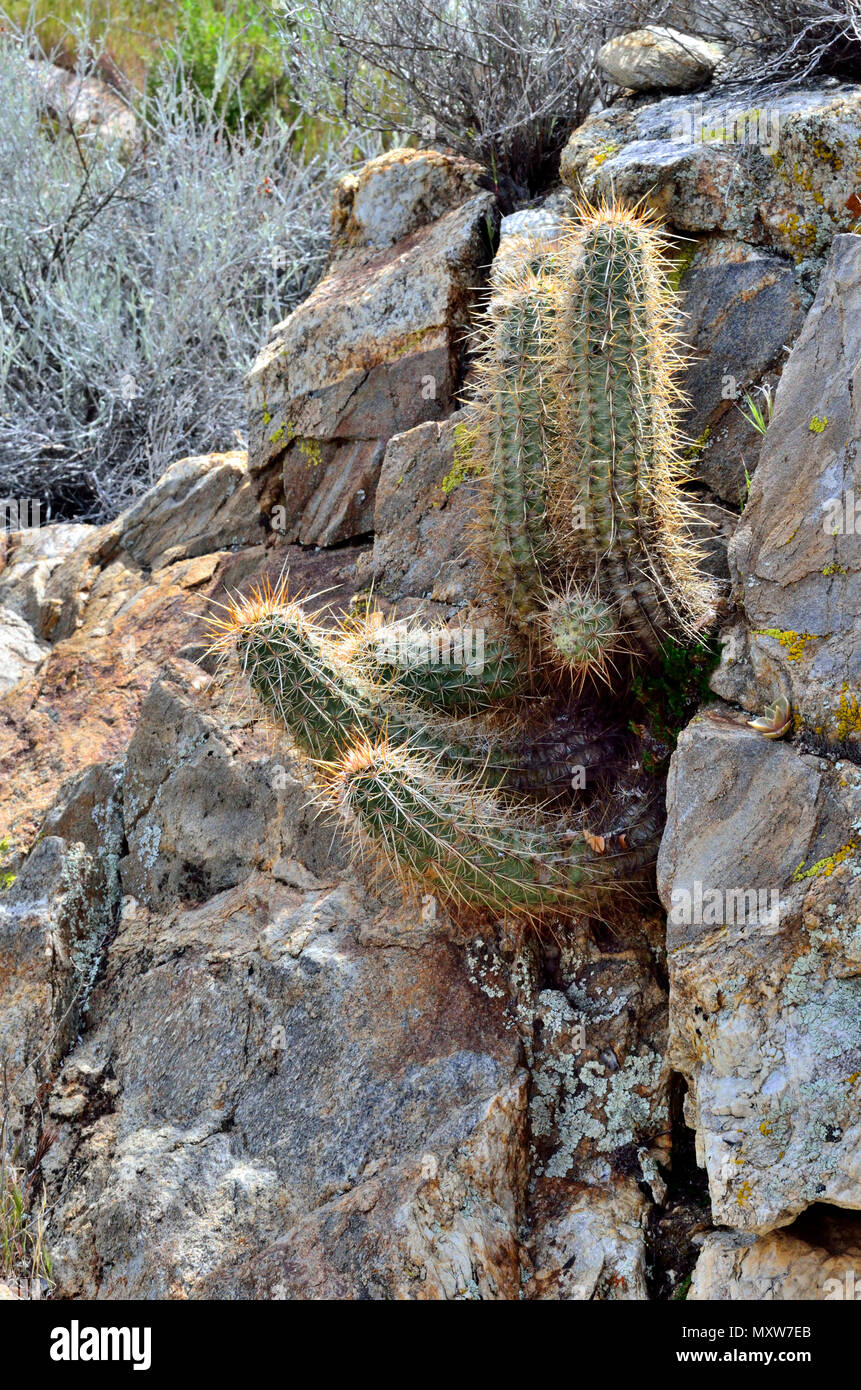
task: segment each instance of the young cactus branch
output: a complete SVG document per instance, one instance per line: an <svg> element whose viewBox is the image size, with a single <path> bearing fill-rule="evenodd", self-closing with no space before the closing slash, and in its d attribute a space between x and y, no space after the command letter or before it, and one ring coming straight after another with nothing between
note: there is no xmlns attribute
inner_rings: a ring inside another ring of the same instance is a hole
<svg viewBox="0 0 861 1390"><path fill-rule="evenodd" d="M609 887L623 884L633 865L638 871L642 857L596 853L584 837L530 817L499 795L449 774L434 760L407 748L363 740L327 769L326 799L337 808L358 844L382 859L393 871L456 904L534 919L546 914L566 914L598 911Z"/></svg>

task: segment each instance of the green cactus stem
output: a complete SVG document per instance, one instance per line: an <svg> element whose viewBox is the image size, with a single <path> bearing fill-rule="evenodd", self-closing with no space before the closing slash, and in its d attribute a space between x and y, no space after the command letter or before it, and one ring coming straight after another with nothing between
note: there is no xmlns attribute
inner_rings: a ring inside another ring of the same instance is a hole
<svg viewBox="0 0 861 1390"><path fill-rule="evenodd" d="M540 789L571 785L584 768L593 778L618 759L618 739L593 716L570 720L549 732L537 729L533 721L516 716L497 726L474 719L459 721L434 714L403 698L396 698L389 687L374 684L344 655L344 643L334 643L282 589L274 594L257 591L228 605L228 617L216 625L215 650L234 652L254 692L277 722L290 731L300 747L314 758L328 762L359 737L377 738L385 734L393 744L411 744L467 776L479 774L487 784Z"/></svg>
<svg viewBox="0 0 861 1390"><path fill-rule="evenodd" d="M639 868L640 855L597 853L583 836L529 817L498 794L449 775L435 760L407 748L362 740L330 768L325 796L339 811L358 843L373 852L400 875L457 904L535 919L549 913L597 912L608 888L622 886L633 865Z"/></svg>
<svg viewBox="0 0 861 1390"><path fill-rule="evenodd" d="M551 468L551 516L557 547L571 551L574 564L587 585L600 581L601 594L610 602L632 648L652 657L669 634L696 635L708 620L713 600L712 585L700 574L698 549L690 534L695 515L682 491L683 465L677 442L678 389L675 381L678 333L662 259L663 243L649 218L621 208L582 209L579 221L559 252L561 288L555 318L555 363L560 435L564 443Z"/></svg>
<svg viewBox="0 0 861 1390"><path fill-rule="evenodd" d="M475 404L474 453L485 480L486 496L483 555L491 584L517 632L531 645L537 636L536 618L545 598L544 574L552 562L545 484L546 467L552 448L552 380L551 369L552 320L556 296L554 278L538 255L524 263L519 260L498 276L490 302Z"/></svg>
<svg viewBox="0 0 861 1390"><path fill-rule="evenodd" d="M442 626L423 627L416 624L369 624L346 644L351 662L367 680L396 696L439 713L473 714L503 704L527 692L530 679L518 653L506 639L487 637L483 630L452 629Z"/></svg>

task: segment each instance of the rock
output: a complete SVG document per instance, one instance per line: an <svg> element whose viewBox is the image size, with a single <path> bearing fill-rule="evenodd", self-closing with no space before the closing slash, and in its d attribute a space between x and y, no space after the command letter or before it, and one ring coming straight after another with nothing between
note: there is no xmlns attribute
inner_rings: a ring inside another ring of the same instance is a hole
<svg viewBox="0 0 861 1390"><path fill-rule="evenodd" d="M525 1289L525 1297L570 1301L624 1301L648 1299L644 1237L650 1205L633 1181L626 1181L607 1189L577 1183L556 1192L544 1192L536 1232L529 1246L535 1273Z"/></svg>
<svg viewBox="0 0 861 1390"><path fill-rule="evenodd" d="M14 610L0 606L0 694L5 694L37 670L47 653L47 647L39 641L29 624Z"/></svg>
<svg viewBox="0 0 861 1390"><path fill-rule="evenodd" d="M721 236L702 240L680 282L684 335L691 349L682 384L692 406L681 422L687 434L699 443L692 452L692 471L733 508L743 507L747 499L747 482L757 464L763 437L743 417L745 392L762 405L758 387L775 383L783 366L786 349L798 336L804 317L802 292L791 267L781 257Z"/></svg>
<svg viewBox="0 0 861 1390"><path fill-rule="evenodd" d="M701 100L676 95L654 103L613 106L589 117L572 135L562 154L560 170L563 181L593 201L604 196L635 202L643 197L676 231L696 233L719 232L788 256L817 274L836 234L854 229L861 214L861 168L855 156L861 136L861 85L838 84L828 88L772 91L764 87L713 89Z"/></svg>
<svg viewBox="0 0 861 1390"><path fill-rule="evenodd" d="M722 47L698 37L662 25L650 25L610 39L598 50L597 63L620 86L639 91L659 89L687 91L708 82L723 54Z"/></svg>
<svg viewBox="0 0 861 1390"><path fill-rule="evenodd" d="M196 713L175 682L157 681L144 702L139 722L127 750L124 779L125 829L128 851L122 865L123 889L150 908L178 900L202 902L245 879L254 867L267 871L295 856L312 874L320 872L331 878L346 857L331 829L322 831L308 804L308 789L291 770L294 761L286 737L283 752L271 755L260 746L257 757L249 757L251 742L248 735L226 737L212 717ZM314 848L314 838L322 834L326 849Z"/></svg>
<svg viewBox="0 0 861 1390"><path fill-rule="evenodd" d="M490 997L470 981L464 953L445 915L403 905L392 891L375 900L329 853L333 828L312 816L302 784L285 769L280 797L258 773L260 747L238 726L213 733L204 695L162 685L154 690L129 755L124 792L129 855L122 862L123 911L88 1012L87 1035L67 1056L47 1103L59 1137L42 1164L53 1210L51 1245L60 1293L66 1297L518 1297L520 1274L518 1231L525 1201L527 1100L519 1037L506 1023L504 999ZM202 858L196 882L157 872L157 864L180 864L187 849L143 835L141 806L148 798L168 816L165 789L185 777L184 819L171 830L189 846L234 844L234 869ZM302 887L282 882L268 872L269 851L306 869ZM177 741L158 744L151 735L160 720ZM244 787L249 810L232 805Z"/></svg>
<svg viewBox="0 0 861 1390"><path fill-rule="evenodd" d="M41 641L52 640L63 604L57 603L51 581L55 572L95 535L97 528L82 523L58 523L24 529L9 534L5 551L5 563L0 564L0 606L15 611L26 621Z"/></svg>
<svg viewBox="0 0 861 1390"><path fill-rule="evenodd" d="M861 1231L857 1218L826 1217L817 1223L819 1230L805 1231L809 1239L801 1239L793 1232L777 1232L765 1237L723 1231L711 1233L702 1238L702 1248L687 1297L688 1301L739 1301L830 1300L855 1299L858 1265L861 1258ZM810 1235L824 1243L810 1243Z"/></svg>
<svg viewBox="0 0 861 1390"><path fill-rule="evenodd" d="M791 746L768 742L728 715L703 715L683 731L673 758L667 793L668 821L658 860L658 885L668 913L667 946L670 977L670 1064L687 1080L686 1120L696 1131L698 1161L707 1171L715 1224L759 1233L787 1225L814 1202L861 1210L861 1131L857 1109L857 1080L861 1073L861 944L857 923L861 899L855 826L861 824L861 768L797 753Z"/></svg>
<svg viewBox="0 0 861 1390"><path fill-rule="evenodd" d="M469 464L468 412L463 410L441 423L431 421L390 439L381 468L373 514L374 550L364 558L359 572L364 583L373 583L375 592L401 604L405 599L430 600L460 609L480 592L480 564L471 553L470 541L481 490Z"/></svg>
<svg viewBox="0 0 861 1390"><path fill-rule="evenodd" d="M285 539L328 546L371 530L375 491L386 444L391 436L450 413L459 379L461 351L474 297L488 259L488 236L498 217L493 195L480 192L429 224L415 228L393 246L356 252L337 260L307 300L276 331L249 374L249 448L252 471L284 463ZM422 206L435 207L438 165L424 159L388 161L368 182L370 206L385 205L383 190L391 178L401 207L393 227L418 216ZM385 242L390 224L372 234ZM417 181L409 197L407 175Z"/></svg>
<svg viewBox="0 0 861 1390"><path fill-rule="evenodd" d="M480 166L465 159L432 150L395 149L368 161L357 170L342 177L335 187L332 212L332 253L337 259L359 251L386 249L459 207L487 186L486 175Z"/></svg>
<svg viewBox="0 0 861 1390"><path fill-rule="evenodd" d="M125 101L96 77L68 71L44 60L31 60L28 65L31 78L39 98L52 118L61 124L70 126L79 136L97 136L104 140L115 140L128 147L134 145L138 136L137 120Z"/></svg>
<svg viewBox="0 0 861 1390"><path fill-rule="evenodd" d="M172 464L146 493L121 516L119 546L144 569L158 569L181 559L249 546L263 541L265 521L257 501L258 488L249 473L247 454L243 451L184 458Z"/></svg>
<svg viewBox="0 0 861 1390"><path fill-rule="evenodd" d="M648 1297L644 1235L651 1207L639 1184L643 1182L640 1154L667 1161L669 1071L666 1067L666 994L654 968L651 946L661 928L658 920L626 921L624 932L599 947L588 928L569 929L553 969L557 987L547 988L538 976L528 1003L528 1058L532 1080L530 1114L533 1157L526 1244L533 1273L523 1292L528 1299L638 1299Z"/></svg>
<svg viewBox="0 0 861 1390"><path fill-rule="evenodd" d="M38 841L14 882L0 895L0 959L3 963L3 1007L0 1013L0 1053L4 1060L5 1078L4 1101L9 1100L7 1119L14 1137L20 1137L27 1113L51 1079L65 1053L73 1046L104 941L112 923L112 911L116 901L118 851L114 803L107 801L102 820L89 828L93 849L51 835Z"/></svg>
<svg viewBox="0 0 861 1390"><path fill-rule="evenodd" d="M824 735L840 739L856 736L861 728L861 648L857 640L855 616L861 606L861 558L855 526L855 494L861 495L861 470L856 443L861 432L861 235L835 237L832 255L800 337L784 369L747 505L728 552L741 616L726 645L723 662L711 681L714 691L754 712L783 695L789 697L796 720Z"/></svg>

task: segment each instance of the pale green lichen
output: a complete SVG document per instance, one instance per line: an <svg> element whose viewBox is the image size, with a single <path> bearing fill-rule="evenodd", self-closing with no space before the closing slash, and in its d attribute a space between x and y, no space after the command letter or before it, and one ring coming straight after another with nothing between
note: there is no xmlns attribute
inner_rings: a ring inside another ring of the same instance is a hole
<svg viewBox="0 0 861 1390"><path fill-rule="evenodd" d="M461 422L453 428L453 453L454 459L452 467L442 480L440 485L443 493L447 497L469 478L479 475L480 467L474 460L475 431Z"/></svg>
<svg viewBox="0 0 861 1390"><path fill-rule="evenodd" d="M612 1072L594 1060L580 1066L576 1057L570 1054L555 1055L534 1071L534 1092L530 1107L533 1134L537 1137L556 1136L555 1151L541 1170L549 1177L566 1177L572 1167L578 1146L585 1139L594 1141L596 1152L605 1154L637 1141L644 1130L656 1121L654 1095L663 1062L658 1054L648 1051L641 1055L629 1055L619 1070Z"/></svg>

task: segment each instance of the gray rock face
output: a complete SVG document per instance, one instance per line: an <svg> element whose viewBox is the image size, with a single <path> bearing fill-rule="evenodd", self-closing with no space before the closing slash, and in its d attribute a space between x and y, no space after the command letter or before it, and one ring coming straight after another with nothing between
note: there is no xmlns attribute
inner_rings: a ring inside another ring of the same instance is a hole
<svg viewBox="0 0 861 1390"><path fill-rule="evenodd" d="M172 464L149 491L121 516L119 545L144 569L160 568L181 559L252 545L264 539L263 522L257 498L257 490L249 472L247 455L242 450L229 453L190 457Z"/></svg>
<svg viewBox="0 0 861 1390"><path fill-rule="evenodd" d="M478 563L470 551L469 542L481 491L463 451L467 414L464 410L443 423L429 422L392 438L386 448L375 499L373 527L375 535L373 551L362 566L362 577L373 581L376 589L393 601L426 600L460 608L478 593Z"/></svg>
<svg viewBox="0 0 861 1390"><path fill-rule="evenodd" d="M621 86L638 91L657 90L689 90L705 83L710 79L724 51L719 45L666 26L650 25L608 40L598 51L597 62L610 78Z"/></svg>
<svg viewBox="0 0 861 1390"><path fill-rule="evenodd" d="M797 754L792 748L768 743L741 723L704 716L681 735L668 786L668 823L658 863L659 889L669 913L667 943L670 976L670 1060L689 1083L685 1117L696 1132L698 1159L707 1171L715 1223L761 1233L787 1224L813 1202L861 1210L861 1133L856 1082L861 1070L861 936L858 931L859 887L856 826L861 825L861 768Z"/></svg>
<svg viewBox="0 0 861 1390"><path fill-rule="evenodd" d="M498 1006L477 997L458 968L458 949L415 917L380 918L356 887L298 889L257 874L195 909L178 905L161 918L127 898L103 983L93 1001L87 1041L65 1064L49 1104L62 1133L50 1156L57 1202L56 1262L63 1291L73 1296L393 1297L516 1296L519 1268L514 1235L523 1193L522 1131L526 1097L516 1041L500 1025Z"/></svg>
<svg viewBox="0 0 861 1390"><path fill-rule="evenodd" d="M561 157L561 179L592 200L615 196L633 202L642 198L679 232L721 232L803 262L812 259L819 267L836 233L852 230L861 212L861 167L854 155L861 132L861 87L840 84L826 91L798 89L775 93L763 89L711 91L702 98L675 96L652 103L613 107L591 116L573 133Z"/></svg>
<svg viewBox="0 0 861 1390"><path fill-rule="evenodd" d="M837 236L817 296L783 372L750 498L728 551L739 611L712 687L754 712L783 695L790 700L796 728L819 740L822 756L763 739L738 715L712 710L693 722L681 736L668 783L668 822L658 864L659 887L669 912L670 1057L689 1083L686 1116L696 1131L698 1159L707 1170L714 1220L728 1227L761 1234L787 1225L814 1203L861 1209L861 1130L856 1083L861 1070L858 838L861 825L861 768L839 757L842 740L857 740L856 536L827 534L821 522L828 498L855 487L856 438L861 431L856 399L861 349L858 328L861 237ZM717 1297L728 1281L740 1289L796 1256L787 1249L716 1242L705 1253L697 1297ZM799 1274L785 1270L788 1287L805 1287L825 1256L802 1259Z"/></svg>
<svg viewBox="0 0 861 1390"><path fill-rule="evenodd" d="M858 734L861 685L861 650L857 638L857 615L861 607L861 526L856 517L855 496L861 496L861 462L858 448L861 420L861 235L837 236L832 255L800 337L784 369L749 499L728 554L743 619L728 638L723 662L712 681L713 690L754 710L785 694L805 726L838 739Z"/></svg>
<svg viewBox="0 0 861 1390"><path fill-rule="evenodd" d="M489 254L488 234L499 219L493 195L478 193L426 225L413 225L424 208L428 215L439 207L439 167L424 155L398 151L398 160L384 155L382 167L361 172L355 196L364 209L359 248L339 258L308 299L276 331L249 374L250 461L254 471L278 461L283 464L287 540L328 545L369 531L372 524L375 491L385 447L391 436L450 413L458 383L463 336ZM396 207L391 209L380 191L394 179ZM392 246L389 239L405 225L412 229ZM454 186L462 188L464 175L458 163Z"/></svg>
<svg viewBox="0 0 861 1390"><path fill-rule="evenodd" d="M703 238L679 285L686 338L692 350L682 383L692 405L683 423L687 433L698 442L691 468L717 495L735 509L746 504L748 476L752 476L759 458L762 437L744 417L745 393L761 404L758 387L775 383L785 361L785 350L798 336L804 316L801 292L791 266L783 258L723 237Z"/></svg>
<svg viewBox="0 0 861 1390"><path fill-rule="evenodd" d="M32 851L15 880L0 896L0 958L3 964L0 1048L10 1089L3 1099L11 1102L5 1116L14 1135L20 1135L33 1103L50 1083L65 1054L73 1047L118 899L120 826L117 777L107 768L89 776L79 802L89 817L85 843L50 832L65 829L61 812Z"/></svg>

